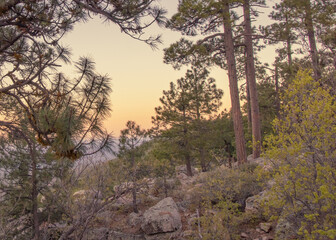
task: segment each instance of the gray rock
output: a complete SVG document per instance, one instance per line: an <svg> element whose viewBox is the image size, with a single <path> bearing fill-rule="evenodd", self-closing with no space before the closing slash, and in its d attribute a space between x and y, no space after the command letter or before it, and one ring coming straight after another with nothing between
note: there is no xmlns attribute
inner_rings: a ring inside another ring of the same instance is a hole
<svg viewBox="0 0 336 240"><path fill-rule="evenodd" d="M260 204L263 200L268 197L266 195L266 191L263 191L258 194L250 197L246 199L245 204L245 211L247 212L251 212L258 213L260 210Z"/></svg>
<svg viewBox="0 0 336 240"><path fill-rule="evenodd" d="M253 159L253 154L249 154L251 155L247 156L247 161L249 162L253 161L254 157Z"/></svg>
<svg viewBox="0 0 336 240"><path fill-rule="evenodd" d="M247 238L245 239L249 238L248 234L247 234L243 232L242 234L241 232L241 236L240 234L241 238Z"/></svg>
<svg viewBox="0 0 336 240"><path fill-rule="evenodd" d="M270 161L262 157L256 158L254 159L252 155L249 155L247 158L247 162L249 163L256 164L260 166L265 170L268 171L266 170L271 170L273 168L272 165Z"/></svg>
<svg viewBox="0 0 336 240"><path fill-rule="evenodd" d="M177 205L171 197L169 197L162 200L154 206L145 211L143 215L144 218L141 227L145 234L150 235L160 233L174 232L182 228L181 216L179 214Z"/></svg>
<svg viewBox="0 0 336 240"><path fill-rule="evenodd" d="M176 175L178 175L182 173L187 174L187 170L186 165L179 165L181 166L176 166L175 169ZM193 175L197 174L199 172L193 167L191 168L192 170Z"/></svg>
<svg viewBox="0 0 336 240"><path fill-rule="evenodd" d="M296 238L292 238L297 236L297 232L299 229L288 219L284 217L280 217L277 224L275 228L275 233L276 239L281 240L291 239L295 239Z"/></svg>
<svg viewBox="0 0 336 240"><path fill-rule="evenodd" d="M143 235L137 234L139 235L134 234L130 234L114 231L110 231L108 236L107 240L146 240L145 236Z"/></svg>
<svg viewBox="0 0 336 240"><path fill-rule="evenodd" d="M260 223L260 225L259 225L261 230L267 233L269 233L272 228L272 227L271 223Z"/></svg>

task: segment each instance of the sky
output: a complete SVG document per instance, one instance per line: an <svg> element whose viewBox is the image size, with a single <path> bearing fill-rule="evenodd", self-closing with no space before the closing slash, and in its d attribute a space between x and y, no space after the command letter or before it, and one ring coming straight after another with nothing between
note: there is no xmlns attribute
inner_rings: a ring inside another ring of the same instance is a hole
<svg viewBox="0 0 336 240"><path fill-rule="evenodd" d="M172 43L176 42L182 37L180 33L154 26L146 30L146 33L155 35L162 34L163 44L158 46L158 50L154 50L143 42L138 41L122 33L118 27L110 23L103 22L103 20L98 18L94 18L86 22L75 25L74 29L62 39L62 44L70 47L72 54L72 58L75 62L81 56L90 57L95 61L97 71L101 74L107 74L112 80L112 85L113 93L111 94L112 110L111 116L104 123L106 129L116 137L120 135L120 130L124 129L128 120L133 120L143 128L151 128L151 116L155 115L155 107L160 105L159 98L163 96L162 91L169 89L169 83L183 77L186 71L186 68L179 71L173 69L172 66L163 63L163 49L168 47ZM216 79L217 87L224 91L223 101L223 108L230 108L230 97L228 83L227 72L218 68L212 68L210 71L210 76ZM168 10L168 17L177 12L178 0L161 0L161 5ZM71 72L70 68L64 67L64 73ZM265 56L271 57L267 52Z"/></svg>

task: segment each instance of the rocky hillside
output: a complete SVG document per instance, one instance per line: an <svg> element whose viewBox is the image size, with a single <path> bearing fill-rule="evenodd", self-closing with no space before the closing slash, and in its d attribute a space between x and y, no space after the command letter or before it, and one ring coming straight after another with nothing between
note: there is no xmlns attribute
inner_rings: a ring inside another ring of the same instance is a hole
<svg viewBox="0 0 336 240"><path fill-rule="evenodd" d="M243 167L230 169L224 165L208 172L199 172L198 169L193 169L194 173L192 177L187 176L185 167L181 166L176 168L176 176L165 180L144 178L137 186L137 214L133 210L132 183L123 183L113 188L119 197L97 211L87 228L83 237L88 240L103 239L134 240L149 239L153 240L170 239L260 239L264 240L271 239L289 239L288 233L291 226L283 220L278 222L267 222L260 205L267 197L267 189L272 185L272 181L265 181L258 179L257 173L260 169L269 170L270 166L263 158L255 159L250 159L248 164ZM86 190L78 190L72 195L78 202L83 201L91 195ZM70 227L65 224L59 224L59 230L63 232Z"/></svg>

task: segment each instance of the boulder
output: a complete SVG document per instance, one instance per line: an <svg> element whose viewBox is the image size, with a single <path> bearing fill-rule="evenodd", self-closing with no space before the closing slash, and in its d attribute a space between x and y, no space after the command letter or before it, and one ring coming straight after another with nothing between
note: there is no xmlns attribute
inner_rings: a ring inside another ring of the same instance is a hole
<svg viewBox="0 0 336 240"><path fill-rule="evenodd" d="M260 223L260 225L259 225L261 230L267 233L269 233L272 228L272 227L271 223Z"/></svg>
<svg viewBox="0 0 336 240"><path fill-rule="evenodd" d="M145 236L140 234L131 234L125 233L114 231L110 231L108 237L109 238L104 238L104 240L106 239L109 240L146 240ZM96 237L95 239L97 239Z"/></svg>
<svg viewBox="0 0 336 240"><path fill-rule="evenodd" d="M178 230L182 228L181 216L179 214L177 205L171 197L169 197L162 200L154 206L145 211L143 215L143 222L141 227L145 234L149 235L161 233L173 232Z"/></svg>
<svg viewBox="0 0 336 240"><path fill-rule="evenodd" d="M249 155L247 158L247 162L250 163L255 164L261 167L262 167L263 170L268 171L272 169L273 167L271 161L268 160L262 157L256 158L254 159L252 155Z"/></svg>
<svg viewBox="0 0 336 240"><path fill-rule="evenodd" d="M249 235L243 232L242 232L240 236L240 237L244 239L248 239L249 237Z"/></svg>
<svg viewBox="0 0 336 240"><path fill-rule="evenodd" d="M252 212L256 213L260 212L260 203L267 198L267 196L266 191L263 191L258 194L250 197L246 199L245 204L245 211L248 212Z"/></svg>

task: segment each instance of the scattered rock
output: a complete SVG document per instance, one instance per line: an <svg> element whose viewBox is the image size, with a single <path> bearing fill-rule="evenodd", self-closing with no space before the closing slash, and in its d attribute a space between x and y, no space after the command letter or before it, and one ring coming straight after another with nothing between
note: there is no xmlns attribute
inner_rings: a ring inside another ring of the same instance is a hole
<svg viewBox="0 0 336 240"><path fill-rule="evenodd" d="M182 227L181 218L180 214L179 214L177 205L171 197L169 197L162 200L154 206L145 211L143 215L144 219L143 218L143 223L141 226L142 230L148 235L152 235L152 234L172 232L176 231Z"/></svg>
<svg viewBox="0 0 336 240"><path fill-rule="evenodd" d="M76 191L75 194L74 192L72 196L76 199L83 199L87 197L87 196L91 194L91 192L87 190L78 190L80 191Z"/></svg>
<svg viewBox="0 0 336 240"><path fill-rule="evenodd" d="M242 237L240 238L249 238L248 234L247 234L243 232L243 234L242 232L240 236Z"/></svg>
<svg viewBox="0 0 336 240"><path fill-rule="evenodd" d="M247 162L249 163L253 163L258 165L262 167L263 169L267 171L267 170L271 170L273 168L271 162L266 159L262 157L256 158L254 159L252 155L249 155L247 158Z"/></svg>
<svg viewBox="0 0 336 240"><path fill-rule="evenodd" d="M177 178L180 182L182 185L188 185L192 183L192 177L187 176L187 174L186 174L182 172L182 173L177 174Z"/></svg>
<svg viewBox="0 0 336 240"><path fill-rule="evenodd" d="M189 239L193 237L194 237L194 231L190 230L188 230L184 231L181 235L181 237L185 239Z"/></svg>
<svg viewBox="0 0 336 240"><path fill-rule="evenodd" d="M143 235L145 236L145 240L170 240L178 238L176 237L181 233L179 232L170 232L168 233L163 233L151 235Z"/></svg>
<svg viewBox="0 0 336 240"><path fill-rule="evenodd" d="M145 236L140 234L140 235L133 234L129 234L115 231L110 231L108 236L107 240L146 240ZM103 239L105 240L107 238ZM95 240L97 239L96 237Z"/></svg>
<svg viewBox="0 0 336 240"><path fill-rule="evenodd" d="M89 199L101 199L101 194L99 192L92 190L80 190L73 193L72 197L77 201L78 200L80 200L81 201Z"/></svg>
<svg viewBox="0 0 336 240"><path fill-rule="evenodd" d="M251 212L256 213L260 212L260 202L266 198L266 191L263 191L258 194L253 196L246 199L245 204L245 211L247 212Z"/></svg>
<svg viewBox="0 0 336 240"><path fill-rule="evenodd" d="M121 195L125 193L131 189L133 188L133 182L126 182L122 183L119 185L113 187L114 192L118 194L119 195Z"/></svg>
<svg viewBox="0 0 336 240"><path fill-rule="evenodd" d="M128 193L121 196L117 199L111 204L111 208L114 210L117 210L122 209L127 210L131 208L132 208L133 204L133 198L131 193ZM139 198L137 198L137 204L140 204L141 202Z"/></svg>
<svg viewBox="0 0 336 240"><path fill-rule="evenodd" d="M272 227L271 223L260 223L260 225L259 225L261 230L267 233L269 233L272 228Z"/></svg>
<svg viewBox="0 0 336 240"><path fill-rule="evenodd" d="M250 154L247 158L247 162L250 162L254 160L253 155L254 154Z"/></svg>

